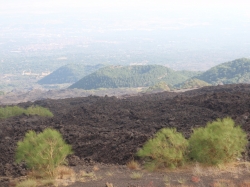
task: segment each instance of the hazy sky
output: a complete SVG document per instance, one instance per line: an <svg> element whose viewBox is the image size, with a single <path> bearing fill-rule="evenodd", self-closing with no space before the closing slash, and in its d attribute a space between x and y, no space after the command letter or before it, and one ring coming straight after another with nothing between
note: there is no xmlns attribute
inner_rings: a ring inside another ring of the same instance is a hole
<svg viewBox="0 0 250 187"><path fill-rule="evenodd" d="M250 1L246 0L206 0L121 0L69 0L0 0L0 14L17 13L25 13L23 12L32 13L39 13L60 12L67 11L71 12L76 10L101 11L109 10L110 11L121 11L124 9L135 12L138 11L148 10L167 11L174 12L172 11L183 12L181 11L192 13L190 12L194 12L205 11L204 14L208 13L212 13L214 11L221 11L224 13L230 13L227 11L242 13L247 13L249 9Z"/></svg>
<svg viewBox="0 0 250 187"><path fill-rule="evenodd" d="M231 25L236 24L239 22L243 22L250 23L250 0L179 0L112 0L0 0L0 22L6 22L6 16L9 17L14 16L18 19L22 19L22 16L29 16L35 19L38 15L40 20L43 15L47 18L45 19L56 17L63 20L65 16L73 16L72 18L89 20L100 19L106 22L116 20L120 21L131 20L141 20L158 23L159 22L180 22L180 20L185 24L189 25L202 24L213 24L213 22L224 21ZM14 22L17 20L13 19L8 22Z"/></svg>
<svg viewBox="0 0 250 187"><path fill-rule="evenodd" d="M10 39L14 38L19 42L11 44L13 52L20 48L30 49L34 48L33 43L39 46L45 44L49 45L53 40L63 46L67 45L76 46L74 42L70 43L64 38L70 38L70 41L80 41L81 37L84 41L92 41L93 49L100 46L100 51L107 48L107 44L96 44L95 42L105 41L114 42L120 42L121 49L144 50L145 46L153 50L158 46L162 45L171 46L167 50L177 54L173 59L177 56L181 58L184 53L193 55L188 60L197 58L197 51L204 50L200 55L201 62L209 57L209 61L224 61L220 58L232 60L234 58L249 57L250 35L250 0L0 0L0 39ZM119 52L118 48L114 45L111 51L116 50ZM134 46L135 40L138 45ZM236 52L232 57L232 52ZM178 52L181 49L183 53ZM28 45L32 43L31 47ZM23 46L19 47L18 44Z"/></svg>

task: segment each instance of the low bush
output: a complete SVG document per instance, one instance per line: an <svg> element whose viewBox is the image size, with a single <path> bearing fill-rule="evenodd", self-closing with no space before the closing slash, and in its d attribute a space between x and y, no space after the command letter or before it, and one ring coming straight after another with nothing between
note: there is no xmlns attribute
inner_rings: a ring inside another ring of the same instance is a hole
<svg viewBox="0 0 250 187"><path fill-rule="evenodd" d="M5 107L0 107L0 119L3 119L15 116L17 116L21 115L25 113L25 109L21 108L17 106L7 106Z"/></svg>
<svg viewBox="0 0 250 187"><path fill-rule="evenodd" d="M241 153L245 151L246 146L248 142L247 138L247 134L242 130L240 126L235 126L235 122L230 118L225 118L223 119L218 119L212 123L208 123L206 127L194 129L194 131L189 140L189 157L193 160L203 163L211 165L224 164L222 163L230 162L241 156Z"/></svg>
<svg viewBox="0 0 250 187"><path fill-rule="evenodd" d="M51 113L50 110L46 108L39 106L30 106L32 107L28 107L25 112L25 114L30 115L36 115L48 117L53 117L52 111Z"/></svg>
<svg viewBox="0 0 250 187"><path fill-rule="evenodd" d="M136 153L140 157L144 157L147 159L146 162L146 168L153 170L160 167L167 167L174 168L176 167L184 164L186 157L186 153L188 145L188 141L184 138L182 134L177 132L176 129L167 128L163 128L154 135L156 136L148 140L142 148Z"/></svg>
<svg viewBox="0 0 250 187"><path fill-rule="evenodd" d="M39 106L32 106L26 109L22 108L18 106L7 106L5 107L0 107L0 119L5 119L10 117L17 116L24 114L29 115L36 115L49 117L53 117L53 115L49 110L49 109Z"/></svg>
<svg viewBox="0 0 250 187"><path fill-rule="evenodd" d="M40 133L36 134L36 132L32 131L27 132L23 140L18 142L17 146L16 155L16 162L19 163L22 161L25 161L28 167L32 170L41 173L41 177L55 177L56 175L57 167L65 163L65 158L66 160L67 155L72 154L71 146L65 143L61 134L57 131L49 128Z"/></svg>

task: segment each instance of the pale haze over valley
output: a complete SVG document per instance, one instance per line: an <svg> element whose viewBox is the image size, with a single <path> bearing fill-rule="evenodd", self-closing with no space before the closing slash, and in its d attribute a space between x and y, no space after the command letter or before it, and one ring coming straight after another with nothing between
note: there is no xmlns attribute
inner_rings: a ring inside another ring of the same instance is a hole
<svg viewBox="0 0 250 187"><path fill-rule="evenodd" d="M95 64L117 64L121 65L142 64L155 64L164 65L176 70L206 70L218 64L240 58L250 58L250 15L249 11L250 5L249 1L184 1L179 0L171 1L133 0L129 1L99 0L88 1L84 0L51 0L35 1L27 0L0 0L0 74L14 74L29 70L38 73L45 71L53 71L63 65L72 63Z"/></svg>

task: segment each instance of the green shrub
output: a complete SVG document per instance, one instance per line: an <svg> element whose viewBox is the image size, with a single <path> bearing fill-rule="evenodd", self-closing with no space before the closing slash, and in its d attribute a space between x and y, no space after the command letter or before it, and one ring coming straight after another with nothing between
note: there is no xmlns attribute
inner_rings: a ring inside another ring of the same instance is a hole
<svg viewBox="0 0 250 187"><path fill-rule="evenodd" d="M65 143L61 134L57 131L49 128L40 133L36 134L36 132L32 131L27 132L23 140L17 143L16 158L16 162L19 163L22 161L25 161L28 167L33 170L40 172L46 176L52 177L56 176L56 168L61 165L65 164L65 160L68 154L72 154L71 146Z"/></svg>
<svg viewBox="0 0 250 187"><path fill-rule="evenodd" d="M6 118L20 115L24 113L25 113L25 109L21 108L17 106L7 106L5 107L0 107L0 119L2 119Z"/></svg>
<svg viewBox="0 0 250 187"><path fill-rule="evenodd" d="M153 170L160 167L167 167L174 168L178 166L183 165L185 161L186 151L188 146L188 142L187 141L183 136L182 134L177 132L176 129L166 128L162 129L156 133L155 137L148 140L142 148L137 153L138 156L147 158L146 167L151 170Z"/></svg>
<svg viewBox="0 0 250 187"><path fill-rule="evenodd" d="M225 118L223 119L218 119L212 123L208 123L206 127L202 128L195 129L189 140L189 146L190 150L189 154L190 158L194 160L202 163L215 165L217 164L221 164L232 161L238 157L240 157L242 152L244 151L248 142L246 133L242 130L240 126L235 126L234 121L230 118Z"/></svg>
<svg viewBox="0 0 250 187"><path fill-rule="evenodd" d="M49 110L49 109L39 106L33 107L35 106L30 106L32 107L28 107L25 112L25 114L30 115L37 115L42 116L53 117L53 115Z"/></svg>
<svg viewBox="0 0 250 187"><path fill-rule="evenodd" d="M3 119L15 116L18 116L23 114L30 115L37 115L42 116L53 117L53 115L49 110L49 109L41 107L42 106L32 106L26 109L22 108L18 106L8 106L4 107L0 107L0 119Z"/></svg>

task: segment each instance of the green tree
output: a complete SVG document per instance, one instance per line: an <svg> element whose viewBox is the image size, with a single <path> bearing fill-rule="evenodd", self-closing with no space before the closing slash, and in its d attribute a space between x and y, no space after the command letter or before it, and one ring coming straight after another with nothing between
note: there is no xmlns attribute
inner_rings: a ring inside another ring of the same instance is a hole
<svg viewBox="0 0 250 187"><path fill-rule="evenodd" d="M168 128L163 128L155 134L155 136L147 141L143 147L139 150L137 154L138 156L147 158L147 162L145 166L149 169L153 170L160 167L167 167L174 168L176 167L184 164L187 150L188 144L187 140L184 138L182 134L177 132L176 129Z"/></svg>
<svg viewBox="0 0 250 187"><path fill-rule="evenodd" d="M58 131L50 128L46 128L43 132L36 134L36 132L32 131L27 132L24 137L23 141L19 141L17 144L17 148L15 158L16 156L16 162L19 163L22 161L25 161L28 167L33 170L41 173L47 176L52 177L56 175L56 168L61 165L66 163L65 160L68 155L73 153L70 145L66 144L61 135Z"/></svg>
<svg viewBox="0 0 250 187"><path fill-rule="evenodd" d="M212 123L208 123L206 127L202 128L195 129L189 140L189 146L190 150L189 154L190 158L196 161L207 164L221 164L232 161L238 157L240 157L242 152L245 151L246 146L248 142L247 138L247 134L242 130L240 126L235 126L235 122L230 118L225 118L223 119L218 119Z"/></svg>

